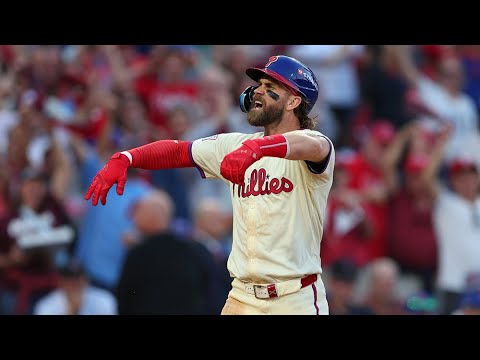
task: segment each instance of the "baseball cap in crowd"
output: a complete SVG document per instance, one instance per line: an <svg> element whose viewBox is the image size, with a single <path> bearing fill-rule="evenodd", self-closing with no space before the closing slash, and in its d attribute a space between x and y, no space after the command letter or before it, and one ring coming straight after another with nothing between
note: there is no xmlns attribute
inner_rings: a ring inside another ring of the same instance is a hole
<svg viewBox="0 0 480 360"><path fill-rule="evenodd" d="M476 163L472 158L466 157L459 157L461 156L454 158L449 162L448 166L448 170L449 174L457 174L466 171L471 171L478 172L478 168Z"/></svg>
<svg viewBox="0 0 480 360"><path fill-rule="evenodd" d="M395 135L395 128L391 122L387 120L381 119L374 122L370 127L369 132L372 137L378 142L383 145L388 145L393 139Z"/></svg>
<svg viewBox="0 0 480 360"><path fill-rule="evenodd" d="M405 173L410 174L417 174L424 170L427 166L429 162L429 158L426 154L418 153L413 153L408 155L405 161L404 165L404 169Z"/></svg>
<svg viewBox="0 0 480 360"><path fill-rule="evenodd" d="M331 266L331 274L332 278L343 281L348 282L354 282L357 276L358 268L354 262L347 258L343 258L335 261Z"/></svg>
<svg viewBox="0 0 480 360"><path fill-rule="evenodd" d="M444 45L421 45L420 48L425 56L434 61L437 61L443 57L446 56L450 55L452 51L448 46Z"/></svg>

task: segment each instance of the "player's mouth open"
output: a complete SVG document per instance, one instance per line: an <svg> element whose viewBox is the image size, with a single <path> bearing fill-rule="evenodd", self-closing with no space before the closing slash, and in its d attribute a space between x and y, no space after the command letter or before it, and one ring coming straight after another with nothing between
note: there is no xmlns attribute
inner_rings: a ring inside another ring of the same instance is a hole
<svg viewBox="0 0 480 360"><path fill-rule="evenodd" d="M259 101L255 101L254 106L255 109L258 109L263 107L263 104Z"/></svg>

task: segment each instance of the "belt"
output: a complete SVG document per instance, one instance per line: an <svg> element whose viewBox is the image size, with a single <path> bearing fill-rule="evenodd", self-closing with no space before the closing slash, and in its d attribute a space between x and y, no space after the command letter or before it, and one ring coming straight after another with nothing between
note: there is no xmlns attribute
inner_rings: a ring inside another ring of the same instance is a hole
<svg viewBox="0 0 480 360"><path fill-rule="evenodd" d="M259 299L264 299L273 298L292 293L312 284L317 281L317 274L312 274L299 279L288 280L284 282L268 284L262 284L244 283L245 291Z"/></svg>

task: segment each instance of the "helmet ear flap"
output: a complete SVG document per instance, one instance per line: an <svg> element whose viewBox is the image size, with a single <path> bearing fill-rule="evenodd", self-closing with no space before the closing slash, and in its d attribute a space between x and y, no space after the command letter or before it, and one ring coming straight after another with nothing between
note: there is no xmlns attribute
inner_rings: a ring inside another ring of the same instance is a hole
<svg viewBox="0 0 480 360"><path fill-rule="evenodd" d="M241 93L240 98L240 107L242 111L242 112L246 113L249 111L253 101L254 90L259 87L257 86L249 86Z"/></svg>

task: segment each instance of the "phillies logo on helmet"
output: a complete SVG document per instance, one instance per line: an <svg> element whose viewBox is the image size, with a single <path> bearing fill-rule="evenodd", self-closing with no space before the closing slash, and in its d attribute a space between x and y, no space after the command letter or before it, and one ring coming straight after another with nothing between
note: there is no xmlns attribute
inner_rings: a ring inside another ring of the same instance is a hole
<svg viewBox="0 0 480 360"><path fill-rule="evenodd" d="M278 60L278 56L271 56L265 66L265 68L268 68L272 63L277 61Z"/></svg>

